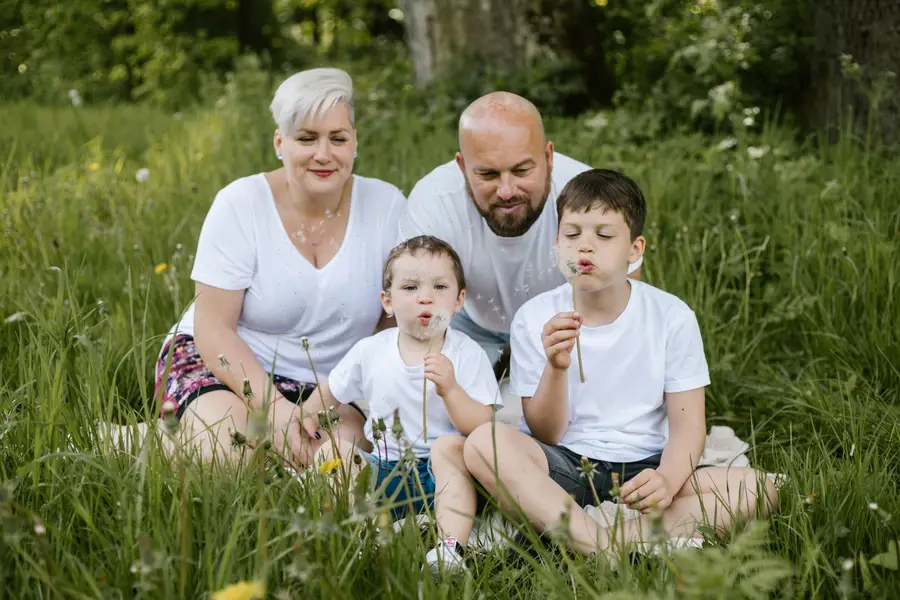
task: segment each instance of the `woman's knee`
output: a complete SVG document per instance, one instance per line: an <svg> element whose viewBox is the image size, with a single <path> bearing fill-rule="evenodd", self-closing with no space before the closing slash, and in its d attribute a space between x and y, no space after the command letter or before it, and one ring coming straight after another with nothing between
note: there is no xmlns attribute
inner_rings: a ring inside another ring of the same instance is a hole
<svg viewBox="0 0 900 600"><path fill-rule="evenodd" d="M201 431L205 429L216 431L229 430L243 432L246 427L247 419L247 409L244 401L232 392L225 390L216 390L201 395L188 405L181 418L181 424L183 428L196 431Z"/></svg>

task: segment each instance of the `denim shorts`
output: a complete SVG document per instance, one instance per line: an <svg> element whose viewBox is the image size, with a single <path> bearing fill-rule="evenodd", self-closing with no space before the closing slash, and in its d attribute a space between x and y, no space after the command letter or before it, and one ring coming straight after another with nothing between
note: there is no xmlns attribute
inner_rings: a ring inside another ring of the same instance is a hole
<svg viewBox="0 0 900 600"><path fill-rule="evenodd" d="M610 492L613 486L612 473L618 473L620 486L646 469L655 469L659 467L662 454L655 454L635 462L613 462L589 459L594 468L593 490L590 483L581 473L582 456L563 446L550 446L535 439L547 458L550 478L563 488L575 501L580 506L597 505L601 502L612 499Z"/></svg>
<svg viewBox="0 0 900 600"><path fill-rule="evenodd" d="M430 459L426 458L417 458L414 464L404 468L401 461L390 461L382 460L369 452L359 451L373 470L375 476L373 482L376 489L381 488L384 484L384 497L382 502L392 506L391 511L395 519L403 518L409 511L417 514L427 505L429 509L433 509L436 486Z"/></svg>

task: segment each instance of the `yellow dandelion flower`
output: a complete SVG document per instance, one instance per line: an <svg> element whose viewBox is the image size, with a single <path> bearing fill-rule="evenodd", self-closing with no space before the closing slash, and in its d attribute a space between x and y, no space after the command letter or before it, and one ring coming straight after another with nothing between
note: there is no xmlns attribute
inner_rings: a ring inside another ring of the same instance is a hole
<svg viewBox="0 0 900 600"><path fill-rule="evenodd" d="M253 582L240 582L226 587L212 594L211 600L243 600L260 599L265 596L265 587L263 583L259 581Z"/></svg>
<svg viewBox="0 0 900 600"><path fill-rule="evenodd" d="M159 263L154 267L154 271L156 275L160 275L165 272L168 268L168 267L167 263Z"/></svg>
<svg viewBox="0 0 900 600"><path fill-rule="evenodd" d="M89 163L87 168L91 171L97 171L100 167L100 163L95 161L90 163Z"/></svg>
<svg viewBox="0 0 900 600"><path fill-rule="evenodd" d="M595 0L595 4L600 7L604 7L607 6L608 2L608 0Z"/></svg>
<svg viewBox="0 0 900 600"><path fill-rule="evenodd" d="M328 474L332 472L341 466L342 462L340 457L336 457L324 462L319 466L319 472L322 474Z"/></svg>

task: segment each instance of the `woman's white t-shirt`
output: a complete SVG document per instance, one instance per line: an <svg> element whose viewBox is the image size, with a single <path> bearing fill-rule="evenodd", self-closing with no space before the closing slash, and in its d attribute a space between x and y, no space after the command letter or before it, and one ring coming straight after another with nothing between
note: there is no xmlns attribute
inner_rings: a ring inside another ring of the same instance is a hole
<svg viewBox="0 0 900 600"><path fill-rule="evenodd" d="M429 457L431 444L441 435L460 434L451 421L443 401L430 381L426 385L427 439L422 438L422 395L424 376L424 365L407 366L401 357L398 344L399 331L395 326L358 342L332 371L328 381L329 388L336 399L344 404L364 398L370 412L364 427L366 438L376 446L374 454L383 460L399 460L402 453L401 445L391 432L395 409L399 409L400 418L406 440L410 443L414 454L419 457ZM474 401L486 405L502 405L502 400L491 364L484 350L474 341L463 333L448 328L441 352L451 361L458 383ZM371 426L381 417L387 427L384 440L375 445Z"/></svg>
<svg viewBox="0 0 900 600"><path fill-rule="evenodd" d="M581 327L580 340L585 383L581 383L574 349L572 366L568 369L569 424L559 444L579 454L593 459L620 462L633 462L661 452L669 436L664 394L691 390L707 386L710 381L700 330L694 313L687 304L673 295L640 281L631 281L631 293L627 306L615 321L605 327ZM557 313L572 311L572 290L568 283L531 299L516 313L511 330L511 354L510 393L524 397L533 397L547 361L540 335L544 326ZM530 433L523 417L522 429Z"/></svg>
<svg viewBox="0 0 900 600"><path fill-rule="evenodd" d="M265 370L303 382L314 382L313 372L300 340L304 336L309 339L312 358L319 377L325 377L357 341L372 334L382 313L380 297L383 264L389 252L398 241L398 222L405 208L405 198L397 187L377 179L354 176L346 233L337 254L322 269L317 269L296 249L280 218L270 186L263 173L235 180L218 193L202 226L191 277L195 281L224 290L246 290L236 332L254 353ZM170 332L194 334L194 304Z"/></svg>

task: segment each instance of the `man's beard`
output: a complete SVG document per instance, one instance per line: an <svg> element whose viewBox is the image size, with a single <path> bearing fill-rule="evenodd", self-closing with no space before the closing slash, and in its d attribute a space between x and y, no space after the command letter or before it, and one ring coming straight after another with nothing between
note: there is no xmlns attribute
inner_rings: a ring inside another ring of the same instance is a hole
<svg viewBox="0 0 900 600"><path fill-rule="evenodd" d="M466 191L478 211L494 234L501 237L518 237L524 235L539 218L544 208L550 193L552 172L548 169L542 200L537 207L531 207L531 198L518 196L502 205L507 206L519 203L523 204L525 208L524 214L519 215L508 213L504 213L499 210L499 205L483 210L475 200L474 194L467 177L464 176Z"/></svg>

